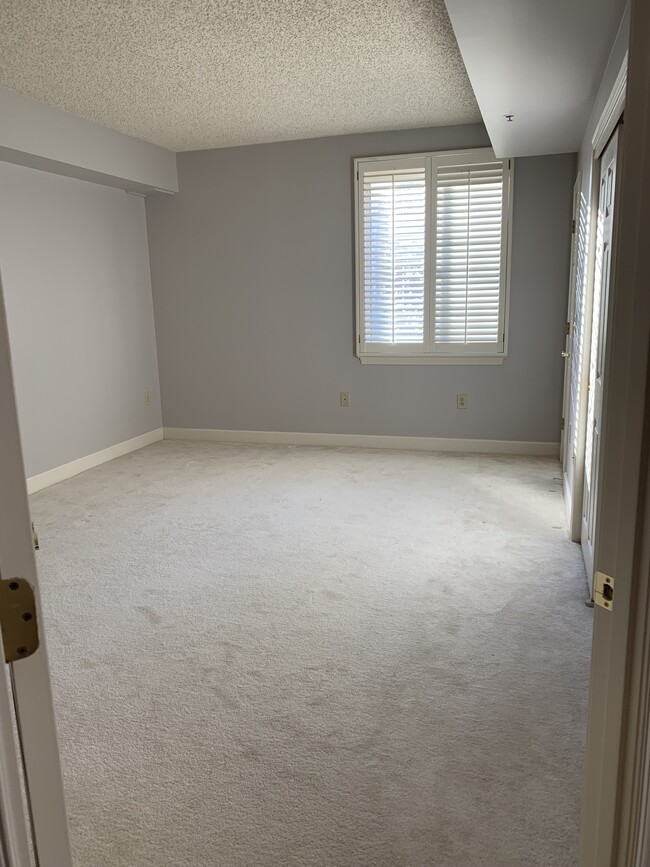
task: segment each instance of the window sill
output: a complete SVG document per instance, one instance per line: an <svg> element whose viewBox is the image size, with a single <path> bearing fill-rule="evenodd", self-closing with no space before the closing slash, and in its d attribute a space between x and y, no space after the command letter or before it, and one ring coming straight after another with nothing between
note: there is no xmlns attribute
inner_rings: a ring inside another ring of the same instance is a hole
<svg viewBox="0 0 650 867"><path fill-rule="evenodd" d="M385 365L502 365L505 355L494 356L496 355L479 356L464 355L458 356L447 355L428 356L424 355L418 356L405 356L384 354L386 355L357 355L358 359L362 364Z"/></svg>

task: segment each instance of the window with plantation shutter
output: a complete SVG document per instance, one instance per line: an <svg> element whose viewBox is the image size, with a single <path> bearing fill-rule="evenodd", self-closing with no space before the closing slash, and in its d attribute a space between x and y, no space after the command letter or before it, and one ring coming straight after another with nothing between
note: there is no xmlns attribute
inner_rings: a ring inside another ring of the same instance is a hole
<svg viewBox="0 0 650 867"><path fill-rule="evenodd" d="M497 160L489 148L471 151L435 153L355 161L357 184L356 192L358 357L365 363L500 363L506 353L506 302L510 189L510 160Z"/></svg>
<svg viewBox="0 0 650 867"><path fill-rule="evenodd" d="M502 271L503 193L503 167L501 161L487 164L460 166L438 165L436 181L435 345L443 347L467 346L488 348L502 345L501 297Z"/></svg>
<svg viewBox="0 0 650 867"><path fill-rule="evenodd" d="M410 168L384 169L364 172L362 193L363 233L364 331L365 344L394 345L422 345L424 340L425 289L426 205L426 171L424 167L415 166Z"/></svg>

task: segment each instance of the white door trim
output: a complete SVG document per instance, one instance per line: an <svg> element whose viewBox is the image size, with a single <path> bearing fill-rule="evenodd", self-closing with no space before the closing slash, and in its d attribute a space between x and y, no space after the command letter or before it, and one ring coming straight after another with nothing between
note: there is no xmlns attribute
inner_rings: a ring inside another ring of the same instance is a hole
<svg viewBox="0 0 650 867"><path fill-rule="evenodd" d="M576 427L576 443L573 485L573 508L570 521L570 536L573 541L580 542L583 503L586 445L588 395L589 391L589 368L588 361L590 356L595 275L595 258L597 242L597 221L599 183L599 166L596 158L592 156L591 175L587 221L587 242L586 263L583 269L584 292L584 309L580 344L582 351L580 368L581 374L578 386L579 394L578 415L574 420Z"/></svg>
<svg viewBox="0 0 650 867"><path fill-rule="evenodd" d="M627 85L628 52L625 57L597 125L592 141L593 149L589 198L587 257L584 292L584 311L582 340L581 379L579 383L579 394L578 417L573 420L576 426L576 446L573 476L571 509L568 516L569 531L572 541L580 542L581 535L587 430L587 412L589 388L589 362L591 347L594 290L596 277L595 268L599 189L600 155L610 138L624 111ZM588 564L588 570L592 572L592 564ZM606 133L608 138L601 140Z"/></svg>
<svg viewBox="0 0 650 867"><path fill-rule="evenodd" d="M22 796L21 773L14 732L14 724L10 681L3 670L0 674L0 831L2 839L2 853L0 863L4 864L3 855L10 867L31 867L32 863L29 850L28 839L29 818L26 813Z"/></svg>
<svg viewBox="0 0 650 867"><path fill-rule="evenodd" d="M610 288L613 279L617 239L617 223L620 194L619 178L622 148L621 144L622 134L618 127L613 134L598 163L598 200L596 210L596 223L597 241L595 253L595 276L592 293L590 333L591 337L587 368L589 388L586 410L586 424L585 429L587 444L585 455L580 539L591 592L593 596L593 536L595 532L598 504L598 483L602 419L602 399L604 392L604 371L606 366L607 322Z"/></svg>
<svg viewBox="0 0 650 867"><path fill-rule="evenodd" d="M625 774L630 784L623 788L621 808L622 815L619 848L620 864L636 867L647 867L650 859L650 579L650 493L650 472L649 468L645 485L644 522L641 545L639 576L635 608L630 625L630 629L633 639L632 663L630 672L627 736L630 745L625 761Z"/></svg>
<svg viewBox="0 0 650 867"><path fill-rule="evenodd" d="M8 331L2 287L0 282L0 421L0 567L4 578L24 577L34 588L40 639L40 647L32 656L11 664L15 710L22 748L22 756L29 806L31 810L33 838L40 867L71 867L71 857L50 680L48 655L38 583L14 390Z"/></svg>
<svg viewBox="0 0 650 867"><path fill-rule="evenodd" d="M583 228L581 224L582 172L578 171L574 185L573 196L572 235L567 313L567 333L564 350L570 353L565 362L565 371L563 393L563 425L560 459L562 467L563 491L570 536L573 541L579 540L579 523L576 531L574 516L576 501L575 481L576 477L575 467L576 455L573 447L577 440L577 429L578 419L571 415L571 390L573 365L578 346L576 339L579 335L575 326L576 310L578 253L580 233Z"/></svg>
<svg viewBox="0 0 650 867"><path fill-rule="evenodd" d="M620 119L624 109L627 84L628 52L626 52L608 99L597 125L592 138L592 143L595 160L600 157Z"/></svg>

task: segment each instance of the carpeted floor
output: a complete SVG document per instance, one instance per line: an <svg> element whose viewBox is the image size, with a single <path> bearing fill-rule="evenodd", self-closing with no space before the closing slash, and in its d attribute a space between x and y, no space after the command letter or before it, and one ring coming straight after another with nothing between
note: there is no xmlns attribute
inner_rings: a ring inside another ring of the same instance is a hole
<svg viewBox="0 0 650 867"><path fill-rule="evenodd" d="M30 498L41 546L39 559L76 867L575 867L577 846L591 623L579 548L565 539L557 464L552 460L352 450L162 442L41 492Z"/></svg>

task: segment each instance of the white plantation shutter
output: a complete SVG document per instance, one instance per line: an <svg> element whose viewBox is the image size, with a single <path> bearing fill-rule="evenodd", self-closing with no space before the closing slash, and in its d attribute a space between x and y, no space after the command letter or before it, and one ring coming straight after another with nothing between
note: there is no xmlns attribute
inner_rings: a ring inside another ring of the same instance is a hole
<svg viewBox="0 0 650 867"><path fill-rule="evenodd" d="M356 161L358 183L356 190L358 354L362 361L406 362L462 358L467 362L489 360L505 354L507 261L510 196L510 161L497 160L490 149L469 151L434 153Z"/></svg>
<svg viewBox="0 0 650 867"><path fill-rule="evenodd" d="M427 174L425 164L398 168L376 167L362 172L361 207L363 338L365 344L379 344L384 346L423 345L425 336L426 308L426 270L425 263L427 220Z"/></svg>
<svg viewBox="0 0 650 867"><path fill-rule="evenodd" d="M503 218L503 165L501 161L490 163L458 166L438 165L436 175L436 223L434 304L435 342L456 351L463 346L491 348L502 345L502 266L504 258L502 240Z"/></svg>

